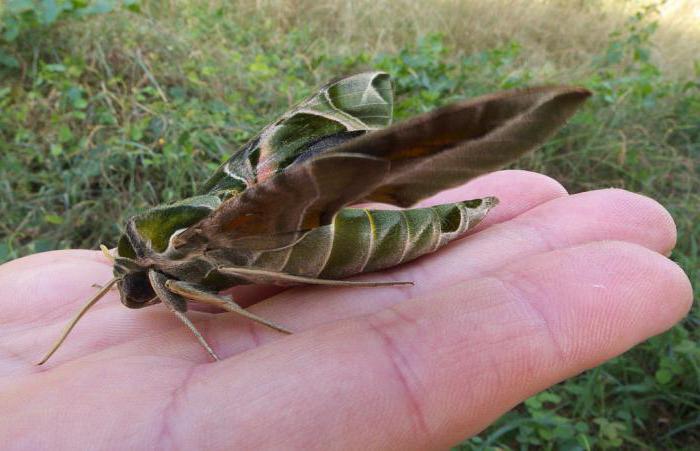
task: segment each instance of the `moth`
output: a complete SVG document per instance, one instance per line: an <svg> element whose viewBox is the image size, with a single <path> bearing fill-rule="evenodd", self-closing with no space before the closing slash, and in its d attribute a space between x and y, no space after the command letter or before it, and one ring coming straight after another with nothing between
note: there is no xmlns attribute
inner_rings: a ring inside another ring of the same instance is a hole
<svg viewBox="0 0 700 451"><path fill-rule="evenodd" d="M141 308L162 303L188 327L215 361L219 358L186 315L189 303L209 304L238 314L283 333L291 331L249 312L219 291L241 284L273 283L281 285L384 286L411 282L363 282L344 278L399 265L441 248L477 225L498 202L494 196L422 208L409 208L418 201L499 168L541 144L571 117L591 92L579 87L555 86L504 92L455 103L392 125L393 95L390 76L383 72L366 72L332 81L288 111L235 152L205 183L196 195L172 204L158 206L128 219L113 259L115 276L81 309L39 364L46 362L62 343L80 318L116 283L122 303L129 308ZM403 209L351 208L354 203L386 203Z"/></svg>

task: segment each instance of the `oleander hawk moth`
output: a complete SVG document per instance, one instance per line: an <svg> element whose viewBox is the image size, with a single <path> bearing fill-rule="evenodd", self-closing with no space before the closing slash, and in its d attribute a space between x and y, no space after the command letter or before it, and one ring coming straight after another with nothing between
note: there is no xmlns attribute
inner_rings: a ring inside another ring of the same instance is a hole
<svg viewBox="0 0 700 451"><path fill-rule="evenodd" d="M395 266L436 250L463 235L481 221L498 200L490 197L423 208L409 208L416 202L505 165L541 143L563 125L591 93L578 87L547 87L509 91L455 103L392 126L393 94L389 74L371 71L332 81L269 125L236 152L203 184L197 195L172 204L158 206L128 219L114 258L114 279L102 288L77 315L41 363L50 357L86 310L116 284L123 304L131 308L140 308L162 302L188 326L215 360L217 356L186 316L188 303L210 304L237 313L282 332L289 331L243 309L232 298L218 294L221 290L246 283L317 284L344 286L381 286L404 282L367 283L343 278ZM404 209L352 208L353 204L370 202L390 204Z"/></svg>

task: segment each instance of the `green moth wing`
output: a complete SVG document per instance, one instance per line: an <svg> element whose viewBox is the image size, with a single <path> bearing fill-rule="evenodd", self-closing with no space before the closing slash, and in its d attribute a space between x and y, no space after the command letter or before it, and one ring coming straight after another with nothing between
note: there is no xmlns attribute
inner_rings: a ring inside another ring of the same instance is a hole
<svg viewBox="0 0 700 451"><path fill-rule="evenodd" d="M188 198L171 204L157 206L135 216L130 219L143 241L148 243L149 251L164 252L170 245L170 239L176 232L186 229L193 224L205 218L215 211L221 204L220 198L212 195L202 195ZM117 250L119 256L134 259L145 255L144 249L137 243L131 243L126 234L122 235L118 242Z"/></svg>
<svg viewBox="0 0 700 451"><path fill-rule="evenodd" d="M244 191L251 186L283 170L291 164L311 159L342 143L376 129L388 126L391 122L393 106L393 94L389 75L383 72L374 71L357 74L329 82L311 96L302 101L264 129L240 149L207 180L199 191L200 195L169 205L158 206L136 215L133 219L135 227L146 241L150 243L154 252L162 253L168 248L170 239L175 232L188 227L212 213L223 199ZM118 251L120 256L135 258L136 252L125 234L119 240Z"/></svg>
<svg viewBox="0 0 700 451"><path fill-rule="evenodd" d="M388 126L391 122L393 106L393 94L389 75L383 72L367 72L332 81L324 86L315 94L304 100L264 129L231 157L204 184L199 193L203 194L227 191L240 192L297 162L304 161L368 132Z"/></svg>

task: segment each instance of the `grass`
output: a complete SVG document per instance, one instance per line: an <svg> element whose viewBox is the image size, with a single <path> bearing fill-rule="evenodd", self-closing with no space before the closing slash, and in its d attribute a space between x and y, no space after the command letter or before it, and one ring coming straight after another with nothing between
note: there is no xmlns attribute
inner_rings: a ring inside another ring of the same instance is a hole
<svg viewBox="0 0 700 451"><path fill-rule="evenodd" d="M124 218L144 207L185 197L231 152L275 116L329 78L370 68L387 69L396 79L399 119L457 99L506 88L545 83L576 83L592 89L597 95L558 137L517 165L556 177L572 192L614 186L640 192L659 200L673 215L679 229L679 244L672 256L696 282L699 278L700 196L700 32L698 10L691 1L670 1L656 8L630 1L444 1L430 2L360 0L194 2L151 1L111 12L80 17L68 12L42 27L24 11L18 35L0 40L0 203L4 216L0 229L0 261L50 249L114 245ZM700 316L696 307L684 323L618 358L531 398L477 437L463 443L459 449L512 449L530 447L549 449L635 448L684 449L700 448Z"/></svg>

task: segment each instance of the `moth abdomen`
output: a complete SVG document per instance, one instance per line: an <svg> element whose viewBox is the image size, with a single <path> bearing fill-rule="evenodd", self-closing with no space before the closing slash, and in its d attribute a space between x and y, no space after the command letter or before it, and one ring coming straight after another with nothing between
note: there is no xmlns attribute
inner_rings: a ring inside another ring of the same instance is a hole
<svg viewBox="0 0 700 451"><path fill-rule="evenodd" d="M407 262L434 251L462 235L481 221L491 207L497 203L496 198L486 198L429 207L401 210L360 209L352 208L342 209L331 224L313 230L291 248L260 253L253 266L291 274L328 279L338 279L361 273L376 271Z"/></svg>

